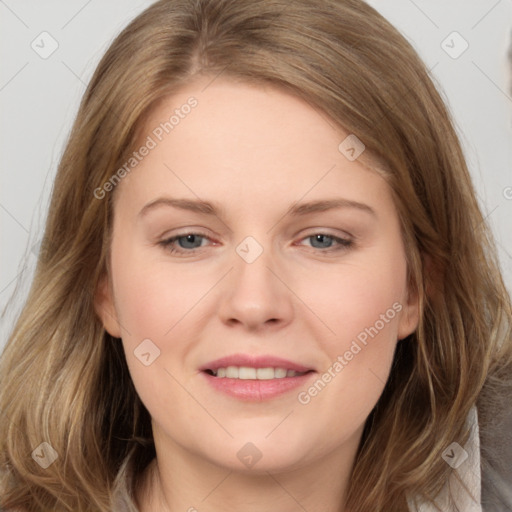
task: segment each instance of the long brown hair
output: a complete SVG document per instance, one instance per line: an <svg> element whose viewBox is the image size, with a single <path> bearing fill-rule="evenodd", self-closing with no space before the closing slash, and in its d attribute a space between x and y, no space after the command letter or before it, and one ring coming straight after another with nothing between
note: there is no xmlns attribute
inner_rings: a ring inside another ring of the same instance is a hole
<svg viewBox="0 0 512 512"><path fill-rule="evenodd" d="M340 126L363 141L376 171L383 174L393 191L405 241L410 283L420 295L421 318L417 331L398 344L391 374L382 396L367 421L350 481L347 507L353 512L405 511L407 494L431 498L436 496L452 470L441 458L442 451L454 441L463 445L469 434L464 422L473 404L478 406L483 452L491 464L493 455L484 449L492 434L493 419L504 407L505 396L512 388L511 303L501 276L491 233L478 205L468 171L450 116L424 64L403 36L372 8L358 0L160 0L141 14L115 39L98 66L85 93L56 176L42 246L31 291L1 357L0 370L0 507L26 510L111 511L113 488L122 464L133 460L134 480L155 456L149 414L136 394L121 346L105 331L94 309L94 295L100 278L107 272L114 192L99 200L93 193L114 175L135 145L145 121L154 106L198 73L276 85L300 96ZM30 455L46 441L59 457L44 470Z"/></svg>

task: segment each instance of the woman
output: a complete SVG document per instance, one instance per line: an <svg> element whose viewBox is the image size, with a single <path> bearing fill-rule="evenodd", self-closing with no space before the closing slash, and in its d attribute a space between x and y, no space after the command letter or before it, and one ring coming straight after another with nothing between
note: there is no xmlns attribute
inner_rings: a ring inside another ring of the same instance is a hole
<svg viewBox="0 0 512 512"><path fill-rule="evenodd" d="M85 94L56 178L43 244L31 293L1 359L1 507L24 510L282 510L335 511L482 510L480 503L499 496L480 497L480 458L499 475L499 460L490 443L512 387L511 305L451 120L423 64L405 39L369 6L359 0L317 1L159 1L134 20L115 40L100 63Z"/></svg>

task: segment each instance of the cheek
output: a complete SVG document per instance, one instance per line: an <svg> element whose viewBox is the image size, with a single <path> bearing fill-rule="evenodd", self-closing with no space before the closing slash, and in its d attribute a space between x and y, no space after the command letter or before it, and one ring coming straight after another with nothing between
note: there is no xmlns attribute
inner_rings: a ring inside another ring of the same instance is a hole
<svg viewBox="0 0 512 512"><path fill-rule="evenodd" d="M172 268L164 262L157 262L140 258L133 251L129 258L118 257L116 263L114 277L114 288L116 296L116 308L119 318L128 334L127 338L131 338L135 341L140 338L152 338L160 340L173 336L176 328L187 315L198 307L210 288L214 283L213 276L203 278L196 273Z"/></svg>
<svg viewBox="0 0 512 512"><path fill-rule="evenodd" d="M117 314L122 326L122 338L128 366L137 391L144 402L154 411L165 405L162 400L166 397L170 399L179 395L179 388L171 376L183 370L183 363L200 340L201 327L199 319L202 315L204 308L208 306L207 294L218 279L217 275L201 274L194 270L192 266L183 265L183 269L172 268L164 261L155 261L136 248L124 248L120 243L112 252L113 279ZM162 383L166 386L166 393L162 395Z"/></svg>
<svg viewBox="0 0 512 512"><path fill-rule="evenodd" d="M324 382L328 381L325 386L321 383L315 384L301 396L301 403L307 403L320 415L325 411L330 411L332 436L338 436L336 425L344 423L350 428L363 423L379 399L389 375L397 340L398 325L405 298L406 264L404 255L395 249L372 254L370 258L339 268L334 278L323 280L329 285L324 288L324 294L317 293L309 298L320 311L319 315L334 332L323 337L323 350L326 355L325 366L318 378Z"/></svg>
<svg viewBox="0 0 512 512"><path fill-rule="evenodd" d="M327 350L331 355L347 349L353 339L359 339L364 344L365 339L378 336L381 340L388 339L396 341L400 312L405 308L406 272L406 264L404 255L396 250L394 252L381 250L359 258L355 257L349 262L338 266L315 271L314 276L303 281L302 296L310 307L330 329L330 333L325 329L326 334L323 338L327 344Z"/></svg>
<svg viewBox="0 0 512 512"><path fill-rule="evenodd" d="M180 403L183 410L188 403L174 377L184 383L183 376L178 374L178 370L182 369L179 362L186 360L187 354L195 344L197 336L188 320L193 318L197 305L207 288L192 281L187 282L176 273L170 274L166 266L153 265L137 266L125 261L118 266L116 293L118 298L117 311L124 328L122 340L129 370L138 395L153 417L158 417L161 411L169 411L169 403Z"/></svg>

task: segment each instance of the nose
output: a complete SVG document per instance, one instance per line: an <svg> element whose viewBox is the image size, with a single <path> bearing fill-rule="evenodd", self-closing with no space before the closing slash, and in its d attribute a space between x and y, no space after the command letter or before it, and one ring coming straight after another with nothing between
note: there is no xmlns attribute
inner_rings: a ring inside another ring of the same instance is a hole
<svg viewBox="0 0 512 512"><path fill-rule="evenodd" d="M279 329L290 323L294 315L293 292L293 284L289 275L283 269L283 265L279 263L270 250L263 248L263 252L253 261L249 258L244 259L238 252L233 255L233 269L226 277L221 293L218 313L222 321L227 325L244 327L246 330L257 331L269 329Z"/></svg>

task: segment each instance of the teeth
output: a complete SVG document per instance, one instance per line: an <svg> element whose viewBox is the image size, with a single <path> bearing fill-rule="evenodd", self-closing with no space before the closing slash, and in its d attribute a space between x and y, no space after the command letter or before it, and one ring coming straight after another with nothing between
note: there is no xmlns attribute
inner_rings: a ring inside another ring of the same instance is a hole
<svg viewBox="0 0 512 512"><path fill-rule="evenodd" d="M256 379L258 374L258 378L262 378L260 376L260 369L256 370L255 368L245 367L239 367L238 370L238 378L241 379ZM234 371L232 369L233 373L234 375ZM232 367L235 368L236 371L236 367Z"/></svg>
<svg viewBox="0 0 512 512"><path fill-rule="evenodd" d="M275 378L283 378L287 376L287 370L282 368L275 368L274 370L274 374Z"/></svg>
<svg viewBox="0 0 512 512"><path fill-rule="evenodd" d="M302 375L307 372L297 372L293 370L289 370L282 368L273 368L271 367L263 368L241 367L233 366L229 366L225 368L219 368L212 373L219 378L230 378L244 380L263 380L278 379L288 377L293 377Z"/></svg>
<svg viewBox="0 0 512 512"><path fill-rule="evenodd" d="M256 371L257 379L262 380L269 380L275 378L275 372L274 368L258 368Z"/></svg>
<svg viewBox="0 0 512 512"><path fill-rule="evenodd" d="M238 367L230 366L226 368L226 377L229 378L239 378L239 369Z"/></svg>

